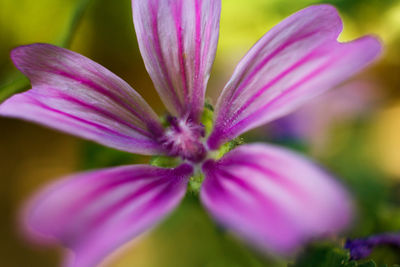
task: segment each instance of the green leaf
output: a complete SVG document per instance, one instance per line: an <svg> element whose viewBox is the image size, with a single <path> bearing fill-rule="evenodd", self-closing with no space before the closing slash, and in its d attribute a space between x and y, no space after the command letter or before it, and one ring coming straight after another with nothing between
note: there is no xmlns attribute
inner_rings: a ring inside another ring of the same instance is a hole
<svg viewBox="0 0 400 267"><path fill-rule="evenodd" d="M148 164L155 166L165 168L170 168L178 166L180 162L179 158L175 158L167 156L153 156L152 158L151 156L150 163Z"/></svg>
<svg viewBox="0 0 400 267"><path fill-rule="evenodd" d="M200 172L198 172L190 178L188 185L188 193L198 195L200 191L201 186L205 178L204 174Z"/></svg>
<svg viewBox="0 0 400 267"><path fill-rule="evenodd" d="M225 155L227 153L235 148L240 145L244 143L244 142L243 138L239 137L236 138L228 142L221 146L219 150L218 151L216 158L218 159Z"/></svg>
<svg viewBox="0 0 400 267"><path fill-rule="evenodd" d="M288 267L379 267L386 267L390 266L395 267L400 267L400 265L394 265L384 264L389 262L393 263L393 259L387 258L383 258L383 261L376 258L373 258L377 261L371 260L364 260L360 262L350 260L350 256L348 251L342 248L337 245L326 243L316 243L311 245L298 257L294 263L288 265ZM376 263L378 261L379 265Z"/></svg>
<svg viewBox="0 0 400 267"><path fill-rule="evenodd" d="M375 267L377 266L375 262L371 260L370 261L363 263L359 264L358 267Z"/></svg>
<svg viewBox="0 0 400 267"><path fill-rule="evenodd" d="M213 115L214 109L212 105L207 101L206 100L204 107L203 113L202 115L201 122L204 126L205 128L206 136L208 136L211 132L213 125Z"/></svg>
<svg viewBox="0 0 400 267"><path fill-rule="evenodd" d="M317 244L309 247L297 260L294 264L289 264L288 267L349 267L358 266L349 262L349 253L345 250L341 248L328 244Z"/></svg>

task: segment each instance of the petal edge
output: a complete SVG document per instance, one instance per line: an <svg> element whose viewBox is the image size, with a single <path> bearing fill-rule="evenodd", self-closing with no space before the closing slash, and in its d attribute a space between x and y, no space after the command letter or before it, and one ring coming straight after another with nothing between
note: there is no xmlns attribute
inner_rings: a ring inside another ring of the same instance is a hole
<svg viewBox="0 0 400 267"><path fill-rule="evenodd" d="M187 181L193 170L190 165L184 164L174 169L164 169L147 165L131 165L87 172L68 177L46 188L35 197L28 205L22 219L26 233L36 241L43 243L53 243L58 242L74 251L73 256L66 259L65 265L69 267L84 267L95 266L111 252L121 245L152 227L168 214L179 204L185 193Z"/></svg>
<svg viewBox="0 0 400 267"><path fill-rule="evenodd" d="M284 255L295 253L301 245L314 238L318 238L336 233L346 227L350 221L352 210L352 206L349 196L345 190L340 186L327 174L302 157L284 149L273 146L261 144L241 145L229 152L216 162L209 161L202 166L206 176L201 192L201 200L213 217L224 226L233 231L249 243L263 250Z"/></svg>
<svg viewBox="0 0 400 267"><path fill-rule="evenodd" d="M18 69L30 79L33 88L25 92L13 96L0 105L0 115L10 117L20 118L38 123L101 143L108 146L129 152L147 154L159 154L164 152L155 139L163 132L157 116L144 99L124 81L100 65L79 54L63 48L47 44L33 44L16 48L11 52L11 56Z"/></svg>
<svg viewBox="0 0 400 267"><path fill-rule="evenodd" d="M283 21L263 36L239 63L231 79L227 84L217 102L215 125L208 142L210 149L216 149L225 142L251 129L285 115L298 107L313 97L337 85L359 71L373 61L381 51L381 45L376 38L367 36L348 43L339 43L336 39L342 28L340 17L334 7L327 5L309 7L298 12Z"/></svg>

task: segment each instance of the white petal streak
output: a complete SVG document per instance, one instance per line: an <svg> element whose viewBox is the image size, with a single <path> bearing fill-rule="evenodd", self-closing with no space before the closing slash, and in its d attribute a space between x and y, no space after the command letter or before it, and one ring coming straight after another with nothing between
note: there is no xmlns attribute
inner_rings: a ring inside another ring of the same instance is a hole
<svg viewBox="0 0 400 267"><path fill-rule="evenodd" d="M200 117L203 108L205 91L211 68L215 56L219 32L219 24L221 4L221 0L133 0L132 3L134 23L142 56L146 67L153 81L155 86L168 110L175 115L183 116L187 115L197 121Z"/></svg>

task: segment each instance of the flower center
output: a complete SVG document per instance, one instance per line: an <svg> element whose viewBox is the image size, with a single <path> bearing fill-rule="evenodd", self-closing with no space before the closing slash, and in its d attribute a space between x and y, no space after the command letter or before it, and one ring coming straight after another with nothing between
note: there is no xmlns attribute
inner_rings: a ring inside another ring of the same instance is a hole
<svg viewBox="0 0 400 267"><path fill-rule="evenodd" d="M178 156L183 159L188 160L194 162L199 162L203 160L206 156L207 152L201 140L205 134L204 127L187 119L178 119L174 117L168 117L167 120L170 125L166 130L163 136L159 140L162 145L166 150L170 156Z"/></svg>

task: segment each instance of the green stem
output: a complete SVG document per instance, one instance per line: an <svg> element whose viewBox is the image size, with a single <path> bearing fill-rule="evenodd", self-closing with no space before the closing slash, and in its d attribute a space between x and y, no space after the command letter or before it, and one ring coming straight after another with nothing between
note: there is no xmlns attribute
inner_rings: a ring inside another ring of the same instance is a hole
<svg viewBox="0 0 400 267"><path fill-rule="evenodd" d="M84 14L89 4L93 0L82 0L77 3L77 5L65 29L58 39L60 40L55 43L62 47L68 48L71 44L77 30L82 20ZM30 83L28 79L21 73L15 70L11 75L11 79L3 84L0 85L0 103L2 102L14 94L25 91L30 88Z"/></svg>
<svg viewBox="0 0 400 267"><path fill-rule="evenodd" d="M60 40L57 44L62 47L68 48L71 44L74 36L77 31L82 20L84 14L88 6L92 0L82 0L78 2L78 3L66 28L64 32L61 36Z"/></svg>
<svg viewBox="0 0 400 267"><path fill-rule="evenodd" d="M287 262L283 260L276 257L276 258L270 256L269 258L257 251L244 244L243 242L236 238L234 238L225 230L216 226L215 232L219 237L224 254L232 255L232 260L238 264L238 266L259 267L268 266L281 267L285 267L287 264Z"/></svg>

